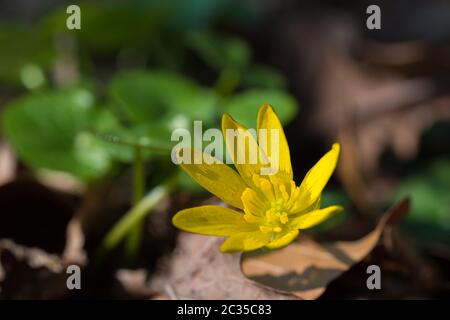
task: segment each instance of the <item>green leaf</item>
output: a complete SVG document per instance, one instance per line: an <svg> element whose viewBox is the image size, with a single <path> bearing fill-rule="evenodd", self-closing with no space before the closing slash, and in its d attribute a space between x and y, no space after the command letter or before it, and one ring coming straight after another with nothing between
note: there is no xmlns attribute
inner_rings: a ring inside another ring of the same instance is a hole
<svg viewBox="0 0 450 320"><path fill-rule="evenodd" d="M229 112L237 121L241 122L250 128L254 128L255 126L258 112L261 106L266 103L271 104L279 117L282 124L286 124L296 116L297 112L297 103L293 97L282 91L276 90L261 90L255 89L246 91L233 97L227 102L225 107L227 112Z"/></svg>
<svg viewBox="0 0 450 320"><path fill-rule="evenodd" d="M165 155L169 155L173 144L170 139L171 133L168 127L164 123L160 124L135 124L129 128L122 125L111 110L106 108L98 108L92 113L90 126L97 137L98 145L108 153L115 160L126 163L132 163L134 159L134 150L137 145L143 147L143 156L145 160L156 156Z"/></svg>
<svg viewBox="0 0 450 320"><path fill-rule="evenodd" d="M186 45L195 52L209 65L219 70L227 68L242 70L249 65L251 58L251 53L250 49L246 43L238 38L230 37L225 37L215 34L204 32L191 32L186 37Z"/></svg>
<svg viewBox="0 0 450 320"><path fill-rule="evenodd" d="M89 116L93 106L94 99L90 92L81 89L59 92L51 91L27 95L9 104L4 114L3 125L6 136L22 160L34 169L42 168L66 172L74 175L84 180L90 180L101 176L109 169L110 163L107 153L96 144L96 139L87 129L89 122Z"/></svg>
<svg viewBox="0 0 450 320"><path fill-rule="evenodd" d="M27 87L31 84L32 88L45 82L43 71L49 68L54 57L55 53L51 42L49 38L45 37L38 31L14 25L8 25L2 24L0 27L0 43L4 44L0 51L0 81L14 85L24 85Z"/></svg>
<svg viewBox="0 0 450 320"><path fill-rule="evenodd" d="M266 66L260 65L256 65L249 68L242 76L242 83L247 86L271 89L281 89L286 87L286 80L283 75L274 69Z"/></svg>
<svg viewBox="0 0 450 320"><path fill-rule="evenodd" d="M448 190L450 190L450 159L439 159L425 167L420 167L416 170L414 175L402 181L395 193L395 200L406 196L410 196L412 200L412 208L410 213L406 218L406 226L411 230L413 235L422 242L426 243L432 241L444 242L450 245L450 239L448 235L450 231L450 199L448 195Z"/></svg>
<svg viewBox="0 0 450 320"><path fill-rule="evenodd" d="M144 125L136 126L130 129L125 136L130 140L138 142L142 146L144 147L144 156L147 157L164 154L165 155L170 155L170 151L173 145L170 139L171 137L171 131L163 124L153 124L152 126Z"/></svg>
<svg viewBox="0 0 450 320"><path fill-rule="evenodd" d="M200 87L194 82L177 74L163 71L156 71L148 72L136 71L119 76L112 81L109 91L112 98L118 105L125 116L132 121L136 123L160 123L164 120L169 127L170 121L178 117L183 116L189 120L202 120L208 122L212 122L217 115L217 98L213 91Z"/></svg>
<svg viewBox="0 0 450 320"><path fill-rule="evenodd" d="M150 213L152 208L160 202L163 198L167 196L172 188L173 183L169 180L165 185L161 185L154 188L142 199L129 210L125 214L108 233L103 240L96 254L96 259L102 260L114 247L118 245L131 230Z"/></svg>
<svg viewBox="0 0 450 320"><path fill-rule="evenodd" d="M96 141L97 145L108 153L111 158L119 162L132 163L134 155L133 147L119 143L119 140L123 140L123 138L126 134L126 130L122 125L110 108L104 107L100 108L97 108L91 111L90 118L89 128L91 128L92 132L96 137Z"/></svg>

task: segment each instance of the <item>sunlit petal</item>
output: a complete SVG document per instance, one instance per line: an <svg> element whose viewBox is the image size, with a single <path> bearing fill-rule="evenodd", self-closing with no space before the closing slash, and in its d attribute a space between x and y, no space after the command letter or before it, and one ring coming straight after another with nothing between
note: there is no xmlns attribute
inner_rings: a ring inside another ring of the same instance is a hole
<svg viewBox="0 0 450 320"><path fill-rule="evenodd" d="M180 211L173 217L172 221L175 226L185 231L207 235L218 236L229 236L237 233L257 230L258 226L256 225L247 223L244 219L243 214L228 208L217 206L212 206L210 205L191 208Z"/></svg>
<svg viewBox="0 0 450 320"><path fill-rule="evenodd" d="M286 233L282 234L266 245L267 248L272 249L276 249L281 248L286 246L296 239L296 238L299 234L299 230L293 230Z"/></svg>
<svg viewBox="0 0 450 320"><path fill-rule="evenodd" d="M301 193L298 199L299 205L296 206L301 210L308 207L316 201L330 178L336 167L338 161L340 150L340 144L334 143L330 151L328 152L311 168L306 175L300 186Z"/></svg>
<svg viewBox="0 0 450 320"><path fill-rule="evenodd" d="M222 118L222 129L228 153L232 158L233 163L243 179L249 186L253 186L252 178L254 174L261 174L261 168L268 167L269 165L266 155L260 149L255 138L249 130L244 126L240 124L233 119L228 114L224 114Z"/></svg>
<svg viewBox="0 0 450 320"><path fill-rule="evenodd" d="M250 213L255 216L260 216L264 215L264 214L267 209L267 205L265 202L253 189L247 188L242 195L241 199L243 203L244 207L244 211L247 213Z"/></svg>
<svg viewBox="0 0 450 320"><path fill-rule="evenodd" d="M326 208L314 210L292 219L290 226L297 229L307 229L319 224L324 221L328 219L332 216L338 213L342 212L343 208L337 205L326 207Z"/></svg>
<svg viewBox="0 0 450 320"><path fill-rule="evenodd" d="M241 199L241 195L247 187L246 184L235 170L216 159L216 163L213 163L213 158L209 155L203 152L203 159L207 159L200 164L181 164L181 167L195 180L204 188L227 203L237 208L243 209L243 205ZM195 151L184 147L183 152L192 152L193 155L192 160L196 153L200 153L199 151Z"/></svg>
<svg viewBox="0 0 450 320"><path fill-rule="evenodd" d="M287 181L292 180L293 176L291 164L289 148L284 131L279 119L270 105L266 104L259 110L257 124L258 134L266 133L267 140L265 146L260 139L259 144L262 149L263 149L270 160L272 169L277 167L278 171L277 175ZM276 133L275 137L278 139L272 139L272 130ZM271 153L273 149L274 154Z"/></svg>
<svg viewBox="0 0 450 320"><path fill-rule="evenodd" d="M265 233L258 231L252 232L245 232L236 234L230 237L226 240L224 242L221 246L221 252L242 252L255 250L265 246L269 242L270 238L270 234Z"/></svg>

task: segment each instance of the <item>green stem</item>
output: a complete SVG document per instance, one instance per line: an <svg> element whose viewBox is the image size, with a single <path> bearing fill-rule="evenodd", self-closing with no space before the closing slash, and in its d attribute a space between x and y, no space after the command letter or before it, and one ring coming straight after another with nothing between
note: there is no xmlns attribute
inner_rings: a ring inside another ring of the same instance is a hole
<svg viewBox="0 0 450 320"><path fill-rule="evenodd" d="M117 144L127 146L132 148L136 148L138 147L142 149L142 150L146 149L158 154L165 155L170 154L172 149L166 146L161 145L151 141L145 141L145 143L128 140L118 136L119 135L108 133L102 133L94 131L91 131L96 137L106 142L113 144Z"/></svg>
<svg viewBox="0 0 450 320"><path fill-rule="evenodd" d="M133 177L133 204L135 205L141 201L144 196L145 190L145 174L144 169L143 150L139 145L134 148L134 154Z"/></svg>
<svg viewBox="0 0 450 320"><path fill-rule="evenodd" d="M139 146L135 146L134 149L133 179L133 205L137 205L141 200L144 196L145 188L145 180L144 163L142 151L144 150ZM126 252L130 261L133 262L137 256L139 250L144 226L143 225L143 220L136 222L134 227L130 230L126 243Z"/></svg>
<svg viewBox="0 0 450 320"><path fill-rule="evenodd" d="M238 72L233 69L227 68L223 70L222 70L216 82L215 86L215 90L220 96L224 98L229 96L235 89L239 84L240 81Z"/></svg>
<svg viewBox="0 0 450 320"><path fill-rule="evenodd" d="M108 233L105 237L96 255L97 261L101 261L106 255L120 243L139 222L143 220L153 207L161 201L164 197L168 195L172 187L172 183L166 183L166 184L158 186L151 191L140 201L129 210L116 224Z"/></svg>

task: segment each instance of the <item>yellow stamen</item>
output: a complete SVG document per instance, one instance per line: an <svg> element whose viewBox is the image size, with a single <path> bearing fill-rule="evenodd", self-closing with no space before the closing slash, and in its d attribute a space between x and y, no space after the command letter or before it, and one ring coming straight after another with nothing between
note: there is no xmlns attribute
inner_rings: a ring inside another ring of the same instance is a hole
<svg viewBox="0 0 450 320"><path fill-rule="evenodd" d="M275 222L277 218L275 213L273 209L270 209L266 211L266 216L267 220L269 220L271 222Z"/></svg>
<svg viewBox="0 0 450 320"><path fill-rule="evenodd" d="M274 230L273 229L272 227L264 226L260 226L260 230L264 233L270 233Z"/></svg>
<svg viewBox="0 0 450 320"><path fill-rule="evenodd" d="M282 228L280 227L274 227L273 230L274 232L278 233L282 231Z"/></svg>
<svg viewBox="0 0 450 320"><path fill-rule="evenodd" d="M283 212L285 213L282 213L280 217L280 221L282 224L286 224L288 221L289 220L288 217L287 213Z"/></svg>

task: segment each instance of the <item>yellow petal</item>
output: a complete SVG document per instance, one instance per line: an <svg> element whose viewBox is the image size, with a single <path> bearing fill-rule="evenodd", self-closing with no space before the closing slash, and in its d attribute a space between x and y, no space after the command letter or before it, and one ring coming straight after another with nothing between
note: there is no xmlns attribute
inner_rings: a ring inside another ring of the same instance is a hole
<svg viewBox="0 0 450 320"><path fill-rule="evenodd" d="M258 225L247 223L244 219L243 214L228 208L210 205L191 208L180 211L173 217L172 221L175 226L185 231L207 235L220 236L229 236L237 233L258 230Z"/></svg>
<svg viewBox="0 0 450 320"><path fill-rule="evenodd" d="M299 231L297 230L292 230L287 233L283 234L276 238L268 244L265 246L271 249L276 249L284 247L291 243L299 235Z"/></svg>
<svg viewBox="0 0 450 320"><path fill-rule="evenodd" d="M254 137L246 127L233 120L229 115L225 113L222 118L222 129L228 153L232 158L233 163L243 179L249 186L253 186L252 176L256 174L259 175L261 172L261 168L269 166L267 158L258 145Z"/></svg>
<svg viewBox="0 0 450 320"><path fill-rule="evenodd" d="M307 229L319 224L329 218L335 214L340 213L343 209L341 206L336 205L320 209L311 211L300 216L292 219L289 225L291 228L300 229Z"/></svg>
<svg viewBox="0 0 450 320"><path fill-rule="evenodd" d="M290 214L293 215L298 215L302 213L309 212L318 209L320 209L321 205L321 195L319 195L319 196L313 203L309 202L308 197L304 197L302 198L307 200L306 201L302 200L298 201L297 200L295 204L292 208ZM307 192L306 195L310 195ZM304 195L305 194L301 195L304 196Z"/></svg>
<svg viewBox="0 0 450 320"><path fill-rule="evenodd" d="M247 187L246 183L242 179L236 171L218 160L203 152L203 160L201 164L181 164L181 167L195 180L204 188L227 203L237 208L243 209L243 205L241 199L241 195ZM202 152L183 147L183 152L192 152L194 155Z"/></svg>
<svg viewBox="0 0 450 320"><path fill-rule="evenodd" d="M301 193L297 201L300 204L297 206L298 210L304 209L310 206L317 200L325 186L329 180L336 167L340 151L340 144L335 143L330 151L323 156L308 172L305 177L300 186Z"/></svg>
<svg viewBox="0 0 450 320"><path fill-rule="evenodd" d="M244 206L244 210L245 212L253 215L254 216L258 216L260 217L264 215L267 209L267 205L264 201L253 189L247 188L246 188L241 197Z"/></svg>
<svg viewBox="0 0 450 320"><path fill-rule="evenodd" d="M265 233L258 231L252 232L244 232L236 234L231 236L222 244L220 248L222 252L233 252L250 251L258 249L264 246L269 242L271 235L270 233Z"/></svg>
<svg viewBox="0 0 450 320"><path fill-rule="evenodd" d="M289 181L293 179L289 148L284 131L279 119L270 105L266 104L261 107L258 114L257 127L259 134L261 130L265 130L267 137L267 142L265 147L261 140L258 145L263 149L270 160L271 166L273 168L277 168L277 175L287 181ZM272 141L271 136L271 130L275 130L278 139ZM279 154L272 154L272 147L274 151Z"/></svg>

